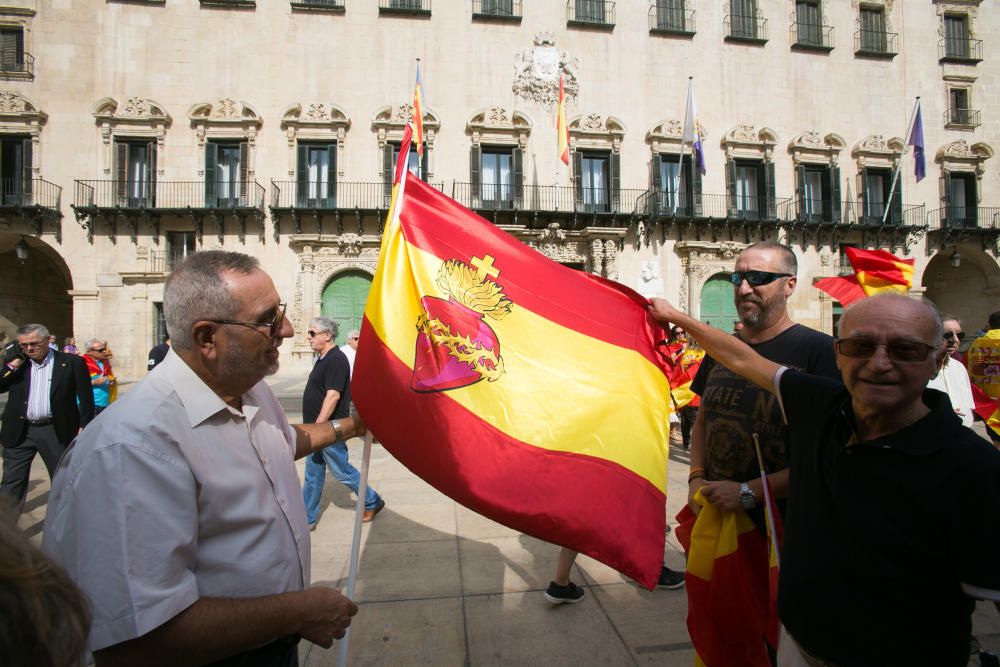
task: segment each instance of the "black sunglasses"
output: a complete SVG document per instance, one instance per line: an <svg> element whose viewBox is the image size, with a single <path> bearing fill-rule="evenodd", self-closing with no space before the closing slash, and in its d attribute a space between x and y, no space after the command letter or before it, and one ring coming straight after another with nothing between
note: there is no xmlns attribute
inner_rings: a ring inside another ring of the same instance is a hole
<svg viewBox="0 0 1000 667"><path fill-rule="evenodd" d="M731 276L731 281L734 286L740 286L744 279L752 287L767 285L780 278L794 277L788 273L782 273L754 270L749 271L734 271Z"/></svg>
<svg viewBox="0 0 1000 667"><path fill-rule="evenodd" d="M310 339L318 335L325 333L329 333L330 332L320 331L319 332L311 330L307 331L307 335Z"/></svg>
<svg viewBox="0 0 1000 667"><path fill-rule="evenodd" d="M964 336L964 332L961 331L957 332L946 331L942 334L945 340L951 340L956 339L959 341L963 340Z"/></svg>
<svg viewBox="0 0 1000 667"><path fill-rule="evenodd" d="M267 328L267 335L273 338L279 333L285 319L286 303L279 303L277 312L273 319L263 322L251 322L231 320L214 319L206 320L218 324L225 324L242 326L254 329Z"/></svg>
<svg viewBox="0 0 1000 667"><path fill-rule="evenodd" d="M928 353L937 348L924 342L902 339L893 339L884 344L888 355L891 360L898 362L920 362L926 360ZM869 358L874 355L877 348L882 345L869 338L856 337L858 338L840 338L836 340L837 350L844 356L856 358Z"/></svg>
<svg viewBox="0 0 1000 667"><path fill-rule="evenodd" d="M100 352L105 352L107 348L105 347L101 347L103 348L92 348L90 351L102 353Z"/></svg>

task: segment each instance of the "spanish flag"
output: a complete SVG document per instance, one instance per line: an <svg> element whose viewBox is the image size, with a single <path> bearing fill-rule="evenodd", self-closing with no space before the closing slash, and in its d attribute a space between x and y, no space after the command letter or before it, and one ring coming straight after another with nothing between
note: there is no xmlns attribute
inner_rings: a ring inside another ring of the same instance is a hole
<svg viewBox="0 0 1000 667"><path fill-rule="evenodd" d="M414 136L418 157L422 158L424 147L424 133L423 126L424 104L422 86L423 86L419 60L418 59L416 73L416 80L413 98L413 108L412 119L414 126Z"/></svg>
<svg viewBox="0 0 1000 667"><path fill-rule="evenodd" d="M669 389L662 358L655 347L663 332L647 314L645 299L627 288L586 275L550 260L403 170L395 187L376 272L367 301L351 394L368 427L400 462L448 496L491 519L532 536L585 553L652 589L660 572L664 545Z"/></svg>
<svg viewBox="0 0 1000 667"><path fill-rule="evenodd" d="M699 348L687 348L672 365L668 366L668 378L671 388L671 396L674 409L679 409L688 405L699 406L700 398L691 390L691 385L705 356L704 350Z"/></svg>
<svg viewBox="0 0 1000 667"><path fill-rule="evenodd" d="M990 397L974 383L970 383L974 402L974 410L977 415L982 418L986 425L1000 436L1000 404L997 399Z"/></svg>
<svg viewBox="0 0 1000 667"><path fill-rule="evenodd" d="M569 135L565 107L564 78L560 73L559 92L557 115L558 155L560 160L565 164L569 166Z"/></svg>
<svg viewBox="0 0 1000 667"><path fill-rule="evenodd" d="M854 276L828 277L814 281L814 286L831 295L845 307L858 300L882 292L896 292L905 294L912 285L914 266L914 259L901 259L884 250L867 250L848 246L845 251L854 271Z"/></svg>

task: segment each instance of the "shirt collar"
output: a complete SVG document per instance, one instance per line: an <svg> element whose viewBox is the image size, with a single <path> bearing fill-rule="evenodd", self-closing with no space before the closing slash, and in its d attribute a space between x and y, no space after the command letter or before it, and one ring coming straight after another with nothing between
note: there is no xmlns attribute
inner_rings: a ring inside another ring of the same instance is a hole
<svg viewBox="0 0 1000 667"><path fill-rule="evenodd" d="M191 427L195 427L224 409L234 415L244 416L250 423L259 410L259 401L255 393L256 386L242 396L243 411L241 412L231 407L206 384L171 347L161 365L168 381L178 396L185 410Z"/></svg>
<svg viewBox="0 0 1000 667"><path fill-rule="evenodd" d="M922 456L931 454L947 446L949 442L946 432L952 420L959 426L961 421L953 411L947 395L935 389L925 389L922 398L923 402L930 410L928 414L894 433L871 440L857 443L858 446L891 449L914 456ZM842 413L848 423L849 429L853 433L855 418L852 411L850 395L845 390L845 398Z"/></svg>
<svg viewBox="0 0 1000 667"><path fill-rule="evenodd" d="M42 362L37 362L32 359L30 360L34 368L41 369L48 365L54 358L54 354L53 350L49 347L48 352L45 358Z"/></svg>

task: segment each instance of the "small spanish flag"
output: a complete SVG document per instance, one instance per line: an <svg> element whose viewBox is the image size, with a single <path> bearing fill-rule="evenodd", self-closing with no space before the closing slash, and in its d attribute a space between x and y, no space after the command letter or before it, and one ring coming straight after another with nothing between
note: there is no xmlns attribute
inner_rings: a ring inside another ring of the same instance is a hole
<svg viewBox="0 0 1000 667"><path fill-rule="evenodd" d="M845 307L858 300L882 292L896 292L905 294L912 285L914 266L914 259L902 259L884 250L867 250L848 246L845 250L855 274L851 276L828 277L815 280L814 286L831 295Z"/></svg>
<svg viewBox="0 0 1000 667"><path fill-rule="evenodd" d="M422 158L424 147L424 131L423 126L424 104L422 86L422 78L419 60L418 60L416 72L416 80L413 99L413 113L412 118L414 125L414 135L413 139L416 143L416 150L419 157Z"/></svg>
<svg viewBox="0 0 1000 667"><path fill-rule="evenodd" d="M565 164L569 166L569 135L565 107L564 79L562 74L560 74L559 93L557 116L558 152L559 159Z"/></svg>

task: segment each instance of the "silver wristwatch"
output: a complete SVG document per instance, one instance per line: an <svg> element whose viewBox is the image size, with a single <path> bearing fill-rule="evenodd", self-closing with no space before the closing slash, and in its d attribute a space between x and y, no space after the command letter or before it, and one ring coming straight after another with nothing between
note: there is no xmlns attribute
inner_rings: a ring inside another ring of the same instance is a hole
<svg viewBox="0 0 1000 667"><path fill-rule="evenodd" d="M740 486L739 496L742 507L747 510L755 508L757 504L757 499L754 493L750 488L747 483L741 483Z"/></svg>

